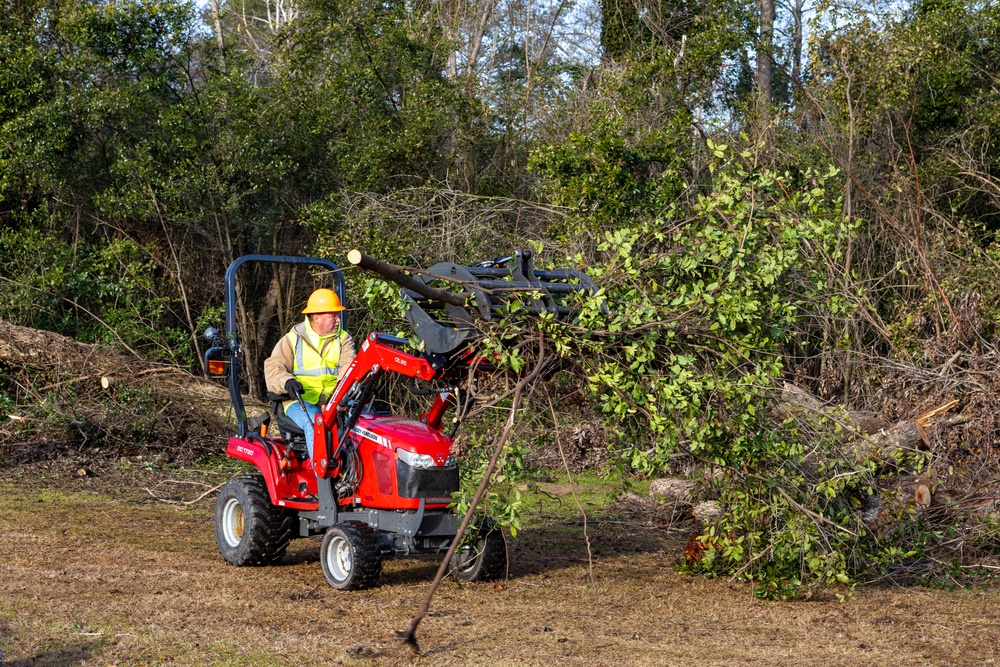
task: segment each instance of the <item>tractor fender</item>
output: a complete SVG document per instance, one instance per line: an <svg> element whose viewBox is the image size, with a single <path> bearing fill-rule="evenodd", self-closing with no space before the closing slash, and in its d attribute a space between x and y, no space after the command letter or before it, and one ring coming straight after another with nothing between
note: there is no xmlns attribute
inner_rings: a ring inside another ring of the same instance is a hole
<svg viewBox="0 0 1000 667"><path fill-rule="evenodd" d="M238 437L231 437L228 443L226 452L228 456L251 463L258 468L265 482L271 502L277 506L279 498L276 487L276 481L279 473L276 458L269 455L262 442Z"/></svg>

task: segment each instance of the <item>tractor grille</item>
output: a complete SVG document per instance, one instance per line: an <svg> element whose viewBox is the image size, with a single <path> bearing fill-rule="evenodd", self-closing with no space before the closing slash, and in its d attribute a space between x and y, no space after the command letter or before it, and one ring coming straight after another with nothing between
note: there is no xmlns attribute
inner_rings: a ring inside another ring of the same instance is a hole
<svg viewBox="0 0 1000 667"><path fill-rule="evenodd" d="M396 467L399 496L407 498L451 498L452 493L456 492L459 487L459 475L457 466L440 466L432 468L415 468L397 459Z"/></svg>

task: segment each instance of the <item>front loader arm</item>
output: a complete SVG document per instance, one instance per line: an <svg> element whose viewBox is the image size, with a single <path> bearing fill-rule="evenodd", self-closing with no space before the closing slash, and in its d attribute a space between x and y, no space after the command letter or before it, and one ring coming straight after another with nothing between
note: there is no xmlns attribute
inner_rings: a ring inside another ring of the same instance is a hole
<svg viewBox="0 0 1000 667"><path fill-rule="evenodd" d="M371 333L361 345L359 351L338 384L331 398L314 420L314 450L313 465L319 478L328 477L338 473L338 455L373 391L376 379L381 373L390 372L409 377L430 381L438 377L439 371L425 358L407 353L394 346L405 344L406 340L379 333Z"/></svg>

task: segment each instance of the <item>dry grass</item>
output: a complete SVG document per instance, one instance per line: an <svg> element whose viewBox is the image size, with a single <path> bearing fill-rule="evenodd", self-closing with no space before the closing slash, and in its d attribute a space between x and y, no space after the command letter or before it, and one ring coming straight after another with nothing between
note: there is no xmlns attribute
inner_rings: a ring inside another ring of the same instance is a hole
<svg viewBox="0 0 1000 667"><path fill-rule="evenodd" d="M398 665L750 665L994 665L1000 656L1000 622L996 617L1000 590L949 591L918 589L863 589L843 605L830 593L808 602L765 602L754 599L747 586L677 574L672 565L683 546L679 536L631 521L591 523L596 582L589 584L583 536L554 493L539 495L531 526L511 542L511 578L503 586L443 584L418 635L424 652L417 657L392 638L405 625L433 576L433 560L388 560L380 587L370 591L340 594L324 584L316 539L294 541L286 564L277 567L237 569L226 565L215 551L210 500L179 510L142 498L142 480L110 473L99 480L84 477L44 489L9 477L0 486L0 643L6 666L211 665L241 666Z"/></svg>

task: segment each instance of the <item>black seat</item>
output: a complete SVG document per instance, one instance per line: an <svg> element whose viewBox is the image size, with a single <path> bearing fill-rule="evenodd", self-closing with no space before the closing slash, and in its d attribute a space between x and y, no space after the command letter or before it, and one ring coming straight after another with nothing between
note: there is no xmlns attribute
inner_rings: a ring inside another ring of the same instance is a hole
<svg viewBox="0 0 1000 667"><path fill-rule="evenodd" d="M282 437L292 448L297 450L301 449L304 455L307 451L304 434L303 430L285 414L283 406L284 401L290 400L287 394L276 394L271 392L267 392L267 397L271 405L271 411L277 423L279 431Z"/></svg>

